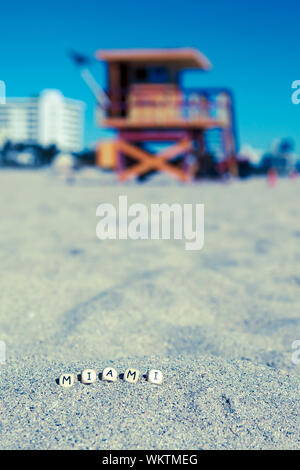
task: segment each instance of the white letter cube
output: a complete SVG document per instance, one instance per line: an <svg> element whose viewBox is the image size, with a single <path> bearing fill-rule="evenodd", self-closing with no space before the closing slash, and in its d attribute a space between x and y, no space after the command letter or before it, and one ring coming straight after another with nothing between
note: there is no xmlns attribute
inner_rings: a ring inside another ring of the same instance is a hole
<svg viewBox="0 0 300 470"><path fill-rule="evenodd" d="M81 382L84 384L89 384L94 383L97 379L97 374L95 370L91 369L86 369L82 371L81 376Z"/></svg>
<svg viewBox="0 0 300 470"><path fill-rule="evenodd" d="M130 383L135 383L137 382L139 378L139 374L140 374L138 370L133 368L129 368L125 371L124 376L124 380Z"/></svg>
<svg viewBox="0 0 300 470"><path fill-rule="evenodd" d="M163 380L163 375L161 371L159 370L155 370L153 369L149 371L147 375L147 380L152 383L157 384L161 384Z"/></svg>
<svg viewBox="0 0 300 470"><path fill-rule="evenodd" d="M104 381L108 381L113 382L117 380L118 379L118 375L117 371L114 368L108 367L104 369L102 375L102 380Z"/></svg>
<svg viewBox="0 0 300 470"><path fill-rule="evenodd" d="M59 379L59 385L63 387L68 388L73 386L75 382L75 377L73 374L67 373L65 373L61 375Z"/></svg>

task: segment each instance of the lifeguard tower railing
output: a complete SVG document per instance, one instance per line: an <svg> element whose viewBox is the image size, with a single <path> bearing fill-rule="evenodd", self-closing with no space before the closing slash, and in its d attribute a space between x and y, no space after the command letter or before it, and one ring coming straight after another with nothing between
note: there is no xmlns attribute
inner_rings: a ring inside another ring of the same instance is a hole
<svg viewBox="0 0 300 470"><path fill-rule="evenodd" d="M176 121L179 125L196 122L200 118L205 118L209 119L213 122L218 121L225 127L232 114L233 104L233 98L230 90L221 88L203 88L179 89L175 86L173 90L168 87L168 92L164 91L164 86L156 85L152 85L148 87L143 85L142 87L134 86L129 90L117 90L118 94L118 100L115 99L116 93L111 90L108 94L110 98L114 95L114 99L106 109L106 115L107 119L116 118L118 121L111 122L115 124L122 123L119 119L122 119L125 126L127 121L138 121L142 120L142 125L152 123L157 125Z"/></svg>
<svg viewBox="0 0 300 470"><path fill-rule="evenodd" d="M226 156L222 147L220 134L228 133L233 137L232 141L234 146L233 153L237 153L237 137L233 95L229 89L221 88L196 88L182 89L182 88L150 84L152 85L134 85L128 89L110 90L108 96L113 98L101 118L101 125L122 130L129 129L176 129L203 130L205 137L207 150L214 154L219 161Z"/></svg>

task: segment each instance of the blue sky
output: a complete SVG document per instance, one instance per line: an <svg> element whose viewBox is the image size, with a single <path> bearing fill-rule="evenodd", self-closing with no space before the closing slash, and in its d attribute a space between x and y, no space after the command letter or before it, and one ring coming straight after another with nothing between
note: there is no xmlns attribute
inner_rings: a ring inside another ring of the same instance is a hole
<svg viewBox="0 0 300 470"><path fill-rule="evenodd" d="M86 144L92 144L101 134L94 122L94 102L93 97L65 53L71 48L92 56L97 49L141 47L197 47L212 61L213 69L209 73L189 72L185 77L185 84L192 86L229 86L235 93L239 134L241 143L248 143L255 147L268 148L275 138L292 137L296 143L296 150L300 154L300 105L293 105L291 101L291 83L300 77L300 2L295 0L260 1L254 0L228 0L224 2L217 0L172 0L132 1L115 0L108 2L89 0L16 1L12 0L1 3L0 42L0 79L6 82L8 96L24 96L38 92L45 88L58 88L67 96L85 101L87 105L85 137ZM100 83L105 84L104 67L96 62L92 69Z"/></svg>

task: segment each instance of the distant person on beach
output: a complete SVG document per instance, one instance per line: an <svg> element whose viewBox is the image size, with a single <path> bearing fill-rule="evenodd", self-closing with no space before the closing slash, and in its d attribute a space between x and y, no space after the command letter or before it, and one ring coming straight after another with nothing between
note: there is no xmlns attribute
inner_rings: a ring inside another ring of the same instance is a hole
<svg viewBox="0 0 300 470"><path fill-rule="evenodd" d="M64 179L67 183L71 184L73 183L75 179L74 172L76 164L75 159L71 154L66 154L60 153L55 159L53 163L53 167L55 171L59 177Z"/></svg>

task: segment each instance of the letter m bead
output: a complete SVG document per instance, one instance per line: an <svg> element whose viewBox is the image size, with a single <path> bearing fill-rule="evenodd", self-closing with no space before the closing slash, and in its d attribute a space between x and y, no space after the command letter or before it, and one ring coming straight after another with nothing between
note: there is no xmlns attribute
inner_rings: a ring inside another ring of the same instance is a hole
<svg viewBox="0 0 300 470"><path fill-rule="evenodd" d="M137 369L131 368L129 368L125 371L124 376L124 380L127 382L131 383L135 383L138 381L140 373Z"/></svg>
<svg viewBox="0 0 300 470"><path fill-rule="evenodd" d="M75 377L73 374L67 373L65 373L61 375L59 379L59 385L65 388L69 388L73 386L75 382Z"/></svg>

